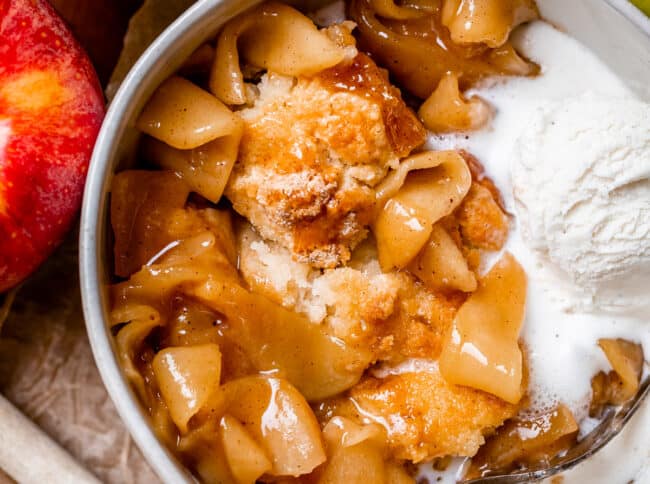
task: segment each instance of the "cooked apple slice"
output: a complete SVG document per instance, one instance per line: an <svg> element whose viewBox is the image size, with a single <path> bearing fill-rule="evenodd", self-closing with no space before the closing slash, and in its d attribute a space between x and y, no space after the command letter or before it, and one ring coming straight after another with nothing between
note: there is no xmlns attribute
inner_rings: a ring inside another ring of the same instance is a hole
<svg viewBox="0 0 650 484"><path fill-rule="evenodd" d="M254 294L237 284L226 281L222 278L209 281L191 290L192 294L205 305L226 316L228 323L223 330L224 336L236 342L251 360L258 371L273 371L296 386L309 401L320 400L340 393L356 384L373 357L367 349L353 347L327 333L322 326L314 324L304 315L288 310L259 294Z"/></svg>
<svg viewBox="0 0 650 484"><path fill-rule="evenodd" d="M502 72L506 72L511 75L520 76L530 76L539 75L541 68L533 62L527 60L518 53L510 41L499 47L489 52L488 57L488 62L495 68Z"/></svg>
<svg viewBox="0 0 650 484"><path fill-rule="evenodd" d="M337 416L328 421L323 430L323 436L329 448L340 446L346 447L356 445L363 442L370 442L376 445L382 445L386 443L386 434L384 428L377 423L361 424L345 417Z"/></svg>
<svg viewBox="0 0 650 484"><path fill-rule="evenodd" d="M413 480L402 467L385 459L387 448L387 438L384 429L378 424L374 423L363 425L343 417L334 417L324 426L323 433L327 446L328 458L327 463L315 472L315 481L319 484L356 483L375 484L412 484Z"/></svg>
<svg viewBox="0 0 650 484"><path fill-rule="evenodd" d="M457 153L445 152L445 156L438 165L432 168L415 170L408 173L397 193L387 200L373 225L373 231L377 240L378 255L381 267L385 272L395 268L403 268L410 263L425 245L432 231L433 224L450 213L459 205L471 186L471 175L464 159ZM428 158L435 158L435 152L415 155L413 162ZM382 185L378 191L386 191ZM399 168L396 173L401 174Z"/></svg>
<svg viewBox="0 0 650 484"><path fill-rule="evenodd" d="M182 433L186 433L188 429L188 422L209 400L219 386L221 369L221 354L217 345L213 344L184 347L172 347L161 350L155 357L152 365L155 377L161 393L171 415L172 419Z"/></svg>
<svg viewBox="0 0 650 484"><path fill-rule="evenodd" d="M482 390L497 396L510 403L517 403L523 395L522 378L523 356L518 344L518 339L524 316L526 296L526 276L523 269L511 254L506 253L502 258L479 283L479 287L460 308L454 320L452 329L443 348L439 361L441 374L450 383L467 386Z"/></svg>
<svg viewBox="0 0 650 484"><path fill-rule="evenodd" d="M290 76L311 75L337 64L344 59L345 50L340 47L323 32L319 31L313 22L298 10L278 2L271 1L265 3L253 10L238 16L226 24L219 36L217 43L215 62L212 68L210 80L210 90L220 99L227 104L235 105L244 104L247 100L243 77L240 67L240 56L251 64L265 68L272 72Z"/></svg>
<svg viewBox="0 0 650 484"><path fill-rule="evenodd" d="M213 95L185 79L176 76L170 78L160 85L146 104L137 122L137 127L145 133L177 149L193 149L219 138L235 133L240 127L240 121L234 113Z"/></svg>
<svg viewBox="0 0 650 484"><path fill-rule="evenodd" d="M483 43L490 47L499 47L505 43L511 31L520 24L534 19L539 16L534 0L444 0L442 12L442 22L449 30L454 43L463 44Z"/></svg>
<svg viewBox="0 0 650 484"><path fill-rule="evenodd" d="M318 480L318 484L360 483L373 484L385 484L385 478L384 459L380 447L366 441L352 446L342 446L335 449L328 461L323 473Z"/></svg>
<svg viewBox="0 0 650 484"><path fill-rule="evenodd" d="M621 405L635 396L638 390L643 367L644 355L641 345L620 338L618 339L601 339L597 342L605 354L613 369L608 373L601 371L593 377L591 382L592 392L592 399L590 405L590 416L597 417L601 414L606 405Z"/></svg>
<svg viewBox="0 0 650 484"><path fill-rule="evenodd" d="M202 425L192 429L186 434L177 439L176 445L181 454L194 464L195 469L202 482L207 484L220 483L229 483L234 482L234 477L231 471L221 440L221 433L220 422L218 418L210 419Z"/></svg>
<svg viewBox="0 0 650 484"><path fill-rule="evenodd" d="M200 232L193 237L174 243L170 249L165 251L159 262L147 265L128 279L110 287L110 294L113 307L118 307L125 304L143 304L167 310L166 306L180 286L200 284L209 278L213 278L228 281L238 281L238 273L218 247L215 235L211 231Z"/></svg>
<svg viewBox="0 0 650 484"><path fill-rule="evenodd" d="M551 411L537 415L512 419L498 429L495 435L489 438L473 459L467 478L473 478L480 477L485 471L508 471L517 466L533 466L546 463L561 452L568 449L575 443L579 428L571 411L565 406L561 404Z"/></svg>
<svg viewBox="0 0 650 484"><path fill-rule="evenodd" d="M277 476L297 476L309 473L325 461L326 457L319 425L310 407L298 390L285 380L277 378L249 377L227 382L221 389L227 402L227 412L244 424L246 430L261 446L273 464L268 473Z"/></svg>
<svg viewBox="0 0 650 484"><path fill-rule="evenodd" d="M455 289L467 292L471 292L476 289L477 283L475 275L469 268L467 262L460 250L446 230L438 224L436 224L426 245L413 261L408 266L409 271L419 278L425 285L434 290L442 290Z"/></svg>
<svg viewBox="0 0 650 484"><path fill-rule="evenodd" d="M469 131L481 129L489 122L491 115L491 109L487 102L476 96L466 100L460 93L457 74L447 73L440 81L436 89L420 108L418 114L424 125L430 130L436 133L445 133L459 131Z"/></svg>
<svg viewBox="0 0 650 484"><path fill-rule="evenodd" d="M155 328L163 325L159 312L150 306L135 304L126 304L111 312L111 325L114 326L121 323L128 322L124 327L120 329L116 337L116 343L120 362L125 374L136 390L142 400L146 402L146 388L145 381L135 365L136 358L143 345L144 341Z"/></svg>
<svg viewBox="0 0 650 484"><path fill-rule="evenodd" d="M238 484L254 484L260 476L272 469L272 465L265 452L238 420L229 415L225 415L221 420L220 424L221 436L221 441L228 464L233 476Z"/></svg>
<svg viewBox="0 0 650 484"><path fill-rule="evenodd" d="M192 150L179 150L153 138L147 138L143 144L144 156L163 168L174 172L189 185L192 190L214 203L220 200L238 154L239 144L243 130L242 122L238 119L236 129L231 135L222 137Z"/></svg>
<svg viewBox="0 0 650 484"><path fill-rule="evenodd" d="M394 0L370 0L370 3L375 12L382 17L390 19L405 20L418 18L429 14L434 7L428 7L426 4L422 3L418 6L419 8L406 7L396 4Z"/></svg>
<svg viewBox="0 0 650 484"><path fill-rule="evenodd" d="M613 369L619 376L622 382L621 397L626 400L631 398L637 393L642 372L644 359L642 346L620 338L618 339L601 339L597 342L605 354Z"/></svg>

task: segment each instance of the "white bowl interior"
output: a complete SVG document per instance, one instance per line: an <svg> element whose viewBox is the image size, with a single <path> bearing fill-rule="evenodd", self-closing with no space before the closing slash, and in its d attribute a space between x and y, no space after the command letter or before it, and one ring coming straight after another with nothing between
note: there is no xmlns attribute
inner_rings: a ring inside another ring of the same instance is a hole
<svg viewBox="0 0 650 484"><path fill-rule="evenodd" d="M134 126L136 118L148 98L158 85L178 68L185 58L204 41L214 36L224 22L259 1L200 0L159 37L133 68L114 99L98 139L89 173L83 208L80 241L80 268L84 311L90 340L98 367L109 393L140 449L162 480L169 483L194 482L193 478L159 442L148 424L148 416L141 407L124 376L116 358L113 338L108 325L108 301L106 291L111 265L108 259L111 249L108 245L108 192L113 173L134 163L134 146L139 136ZM552 23L589 47L622 78L641 98L650 99L650 22L624 0L538 0L543 16Z"/></svg>
<svg viewBox="0 0 650 484"><path fill-rule="evenodd" d="M626 0L595 1L591 0L538 0L538 4L544 18L588 47L618 75L638 95L645 100L650 100L650 21ZM594 78L594 83L599 81Z"/></svg>

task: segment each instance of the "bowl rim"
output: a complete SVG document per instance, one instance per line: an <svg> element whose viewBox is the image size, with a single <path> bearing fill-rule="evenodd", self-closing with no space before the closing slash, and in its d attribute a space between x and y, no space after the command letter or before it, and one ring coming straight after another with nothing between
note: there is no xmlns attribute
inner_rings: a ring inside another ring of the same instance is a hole
<svg viewBox="0 0 650 484"><path fill-rule="evenodd" d="M109 178L115 168L119 142L125 131L134 106L145 90L143 86L169 67L169 61L164 61L165 57L174 58L170 52L178 50L183 42L187 43L187 38L201 36L198 32L210 29L205 20L216 15L223 9L223 22L254 4L259 0L247 0L232 2L225 0L198 0L160 34L133 66L122 83L110 105L99 133L91 159L82 204L79 240L79 270L82 305L87 332L94 358L105 387L127 429L150 466L162 481L167 483L196 482L196 480L174 455L156 436L151 425L149 416L145 412L120 366L109 324L103 310L105 294L100 274L100 258L103 233L99 217L106 203Z"/></svg>
<svg viewBox="0 0 650 484"><path fill-rule="evenodd" d="M105 387L127 429L151 467L161 480L166 483L193 482L197 481L174 455L155 435L149 419L122 370L114 346L114 339L104 312L105 288L100 276L100 257L104 234L98 216L105 207L108 190L108 181L117 163L118 145L137 104L152 79L169 67L169 62L164 59L174 57L172 51L177 51L188 38L201 36L196 31L210 30L204 19L215 17L222 10L223 20L219 25L261 0L198 0L161 33L142 55L126 76L111 103L97 139L89 167L82 205L79 241L79 270L83 312L89 340L96 364ZM627 0L603 0L640 30L650 37L650 18Z"/></svg>
<svg viewBox="0 0 650 484"><path fill-rule="evenodd" d="M650 36L650 17L648 16L628 0L604 0L607 3L647 35Z"/></svg>

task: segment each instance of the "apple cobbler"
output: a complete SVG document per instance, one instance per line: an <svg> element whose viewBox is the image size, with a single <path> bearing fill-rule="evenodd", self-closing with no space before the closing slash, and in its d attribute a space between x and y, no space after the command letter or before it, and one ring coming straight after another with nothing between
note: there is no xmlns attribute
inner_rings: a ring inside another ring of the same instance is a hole
<svg viewBox="0 0 650 484"><path fill-rule="evenodd" d="M503 250L511 221L495 186L471 153L423 150L426 134L478 129L490 121L491 109L481 98L466 98L461 91L489 75L537 75L538 67L520 56L508 41L512 28L538 16L533 0L417 0L399 5L387 0L354 0L346 6L350 20L320 28L296 9L276 2L265 3L227 22L213 43L206 44L154 93L140 116L142 168L117 173L112 183L111 204L116 279L111 288L112 322L121 361L161 440L204 482L414 482L412 463L443 462L451 456L474 458L468 475L546 462L575 443L579 426L565 406L539 411L528 410L526 357L519 335L525 312L526 274L513 256ZM620 340L600 341L614 370L594 377L594 416L606 405L621 403L635 393L643 359L639 346Z"/></svg>

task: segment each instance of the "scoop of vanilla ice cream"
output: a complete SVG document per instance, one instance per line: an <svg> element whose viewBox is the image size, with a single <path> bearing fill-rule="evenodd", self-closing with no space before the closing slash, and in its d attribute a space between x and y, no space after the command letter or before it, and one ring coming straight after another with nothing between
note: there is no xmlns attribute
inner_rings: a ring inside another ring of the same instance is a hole
<svg viewBox="0 0 650 484"><path fill-rule="evenodd" d="M636 317L647 317L650 309L650 105L633 99L608 99L588 94L568 101L548 104L537 110L530 124L515 143L511 169L514 195L523 238L536 253L550 261L563 280L576 290L574 294L566 293L566 310L598 310Z"/></svg>

